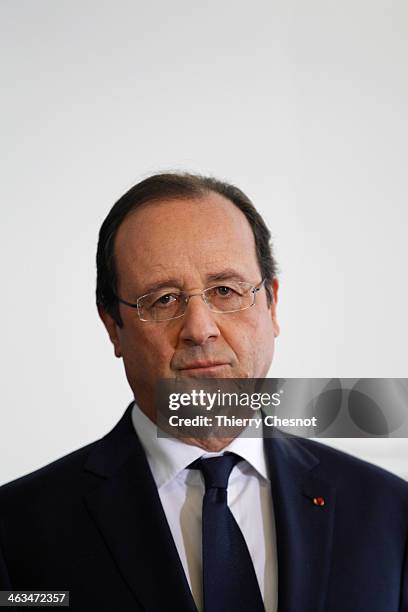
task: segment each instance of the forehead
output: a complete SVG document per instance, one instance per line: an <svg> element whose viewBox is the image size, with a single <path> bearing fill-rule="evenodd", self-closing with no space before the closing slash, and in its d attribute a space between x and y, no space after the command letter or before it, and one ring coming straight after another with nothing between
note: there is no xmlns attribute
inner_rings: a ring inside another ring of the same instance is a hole
<svg viewBox="0 0 408 612"><path fill-rule="evenodd" d="M128 215L120 226L116 235L114 249L119 285L131 283L142 289L147 280L151 283L177 278L184 284L205 283L206 276L217 274L226 269L232 269L250 281L260 280L253 231L244 213L229 200L218 194L212 193L196 199L174 199L148 203Z"/></svg>

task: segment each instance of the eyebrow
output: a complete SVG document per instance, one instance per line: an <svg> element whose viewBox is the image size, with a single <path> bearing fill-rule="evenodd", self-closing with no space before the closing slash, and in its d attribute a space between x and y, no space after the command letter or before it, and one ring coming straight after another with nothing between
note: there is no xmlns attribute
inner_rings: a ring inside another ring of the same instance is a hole
<svg viewBox="0 0 408 612"><path fill-rule="evenodd" d="M206 283L210 283L222 280L235 280L239 282L246 282L247 280L239 273L233 269L225 269L220 272L207 275L207 279ZM157 291L164 288L176 288L181 289L180 279L169 278L164 280L153 283L147 286L144 290L142 295L152 292Z"/></svg>
<svg viewBox="0 0 408 612"><path fill-rule="evenodd" d="M212 282L220 280L234 280L244 282L247 280L239 273L233 269L226 269L221 272L215 274L211 274L207 276L207 282Z"/></svg>

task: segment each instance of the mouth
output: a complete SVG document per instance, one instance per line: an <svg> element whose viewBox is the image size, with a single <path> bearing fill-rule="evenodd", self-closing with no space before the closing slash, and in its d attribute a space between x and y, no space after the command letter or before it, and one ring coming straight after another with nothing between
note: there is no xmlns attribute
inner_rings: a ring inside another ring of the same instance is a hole
<svg viewBox="0 0 408 612"><path fill-rule="evenodd" d="M225 369L231 365L228 363L221 363L199 362L195 362L197 363L190 364L186 367L179 370L182 376L211 377L223 377L225 374Z"/></svg>

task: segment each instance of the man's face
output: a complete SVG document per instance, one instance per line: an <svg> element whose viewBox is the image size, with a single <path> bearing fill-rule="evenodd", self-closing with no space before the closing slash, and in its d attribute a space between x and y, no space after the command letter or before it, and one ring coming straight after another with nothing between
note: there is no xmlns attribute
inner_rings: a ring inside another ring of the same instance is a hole
<svg viewBox="0 0 408 612"><path fill-rule="evenodd" d="M161 201L145 205L130 214L119 227L115 241L115 258L118 281L118 295L131 303L163 282L170 288L194 293L213 285L222 286L228 275L257 286L262 278L256 255L253 232L244 214L229 200L213 192L199 199ZM154 420L155 414L153 403L155 385L160 378L199 377L228 377L241 378L266 376L273 357L274 341L279 331L276 315L277 281L272 288L274 295L273 304L268 309L266 292L264 286L256 295L256 302L253 307L234 313L217 313L210 310L200 296L190 297L184 317L160 322L144 322L139 319L136 309L120 303L120 312L124 327L118 327L106 312L101 314L115 348L115 355L123 357L127 377L136 399L144 412ZM214 280L218 274L221 280Z"/></svg>

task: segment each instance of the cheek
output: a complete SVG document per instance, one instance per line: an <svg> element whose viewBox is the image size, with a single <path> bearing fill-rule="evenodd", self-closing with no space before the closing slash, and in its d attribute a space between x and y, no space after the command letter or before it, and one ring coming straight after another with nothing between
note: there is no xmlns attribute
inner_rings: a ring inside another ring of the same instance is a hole
<svg viewBox="0 0 408 612"><path fill-rule="evenodd" d="M240 313L240 319L236 318L235 321L230 322L235 324L225 328L224 338L233 350L239 361L239 376L248 377L262 377L266 376L273 357L274 349L274 342L275 338L269 309L260 313L248 312L244 318L244 313Z"/></svg>
<svg viewBox="0 0 408 612"><path fill-rule="evenodd" d="M262 359L271 361L274 353L275 337L275 333L271 316L271 310L265 310L260 316L254 333L256 336L259 349L259 353L264 357Z"/></svg>
<svg viewBox="0 0 408 612"><path fill-rule="evenodd" d="M139 325L127 325L125 324L121 331L121 346L124 363L133 380L137 380L142 382L150 378L155 378L162 375L167 375L170 361L173 354L174 350L167 334L166 335L159 325L151 326L148 322L143 328Z"/></svg>

